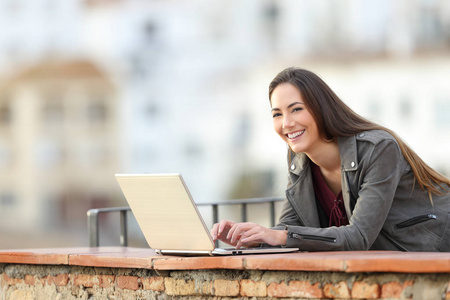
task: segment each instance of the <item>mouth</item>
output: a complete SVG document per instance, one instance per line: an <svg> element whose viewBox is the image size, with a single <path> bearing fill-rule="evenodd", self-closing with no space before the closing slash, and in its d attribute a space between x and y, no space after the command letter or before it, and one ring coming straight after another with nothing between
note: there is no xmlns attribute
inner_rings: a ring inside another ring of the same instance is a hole
<svg viewBox="0 0 450 300"><path fill-rule="evenodd" d="M298 131L286 134L286 137L291 140L292 140L302 135L305 131L306 130L300 130L302 131Z"/></svg>

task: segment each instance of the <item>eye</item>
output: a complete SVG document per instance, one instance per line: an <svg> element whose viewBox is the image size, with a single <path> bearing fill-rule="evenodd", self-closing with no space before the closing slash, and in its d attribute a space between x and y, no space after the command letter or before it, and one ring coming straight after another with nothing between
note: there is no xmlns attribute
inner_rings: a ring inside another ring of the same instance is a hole
<svg viewBox="0 0 450 300"><path fill-rule="evenodd" d="M301 107L296 107L291 111L294 112L301 111L304 109Z"/></svg>
<svg viewBox="0 0 450 300"><path fill-rule="evenodd" d="M273 118L280 116L281 116L281 113L274 113L273 116Z"/></svg>

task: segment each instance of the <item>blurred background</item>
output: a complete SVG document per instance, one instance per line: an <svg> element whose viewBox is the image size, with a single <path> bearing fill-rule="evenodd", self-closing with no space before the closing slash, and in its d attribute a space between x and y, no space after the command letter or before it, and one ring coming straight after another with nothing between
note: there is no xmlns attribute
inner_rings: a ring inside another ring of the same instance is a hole
<svg viewBox="0 0 450 300"><path fill-rule="evenodd" d="M445 175L450 176L450 2L445 0L263 0L259 1L157 0L0 0L0 180L0 249L78 246L88 246L86 211L91 208L127 205L114 177L114 173L181 173L198 203L241 198L283 196L286 185L286 147L273 130L267 91L269 82L282 69L293 66L309 69L320 75L345 102L357 112L396 131L430 165ZM100 245L118 245L119 220L116 214L101 217ZM130 218L130 246L146 246L134 221ZM249 208L249 219L265 224L267 217L256 208ZM237 219L240 214L236 210L220 211L220 217ZM200 210L208 225L212 225L210 210L205 207Z"/></svg>

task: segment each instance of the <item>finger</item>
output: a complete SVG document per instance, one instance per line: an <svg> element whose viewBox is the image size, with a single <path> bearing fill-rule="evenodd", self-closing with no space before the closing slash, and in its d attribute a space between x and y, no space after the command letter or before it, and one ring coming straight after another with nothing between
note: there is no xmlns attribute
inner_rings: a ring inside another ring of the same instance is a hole
<svg viewBox="0 0 450 300"><path fill-rule="evenodd" d="M235 223L228 231L226 239L227 238L228 240L232 240L232 237L234 233L236 230L236 229L239 225L239 223Z"/></svg>
<svg viewBox="0 0 450 300"><path fill-rule="evenodd" d="M242 233L242 234L237 244L237 246L254 246L263 242L267 242L264 240L268 237L266 236L267 232L267 228L261 226L256 224L253 224L254 226L248 230Z"/></svg>
<svg viewBox="0 0 450 300"><path fill-rule="evenodd" d="M219 224L217 223L215 223L212 228L210 232L213 239L215 241L217 240L218 232Z"/></svg>
<svg viewBox="0 0 450 300"><path fill-rule="evenodd" d="M264 237L264 233L262 232L255 232L257 231L250 233L247 234L247 231L245 236L243 235L239 241L243 244L247 244L257 242L261 243L262 242L263 242Z"/></svg>
<svg viewBox="0 0 450 300"><path fill-rule="evenodd" d="M238 239L239 237L240 239L242 228L242 223L237 223L233 225L229 231L227 236L227 240L228 238L232 244L235 244Z"/></svg>
<svg viewBox="0 0 450 300"><path fill-rule="evenodd" d="M255 227L250 229L249 229L242 233L241 237L240 239L242 240L254 235L260 232L261 232L261 231L260 227Z"/></svg>
<svg viewBox="0 0 450 300"><path fill-rule="evenodd" d="M244 239L240 239L236 242L236 246L234 246L238 249L242 247L247 247L251 245L252 245L251 240L251 239L246 238L249 240L247 241L242 240Z"/></svg>
<svg viewBox="0 0 450 300"><path fill-rule="evenodd" d="M255 227L257 228L253 228L242 233L238 241L241 245L247 244L247 243L256 241L265 234L259 229L261 228Z"/></svg>
<svg viewBox="0 0 450 300"><path fill-rule="evenodd" d="M230 221L226 220L222 220L219 225L218 234L219 235L223 234L222 233L225 229L226 228L233 226L234 223Z"/></svg>
<svg viewBox="0 0 450 300"><path fill-rule="evenodd" d="M255 224L251 223L238 223L231 229L228 236L232 237L231 238L232 243L234 243L240 239L241 239L242 233L243 235L246 231L251 229Z"/></svg>

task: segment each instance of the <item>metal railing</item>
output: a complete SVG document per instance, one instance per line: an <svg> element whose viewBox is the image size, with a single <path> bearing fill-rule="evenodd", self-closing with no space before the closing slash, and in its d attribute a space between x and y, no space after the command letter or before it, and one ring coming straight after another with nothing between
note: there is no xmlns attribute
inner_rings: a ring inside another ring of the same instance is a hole
<svg viewBox="0 0 450 300"><path fill-rule="evenodd" d="M100 243L99 240L99 215L106 213L119 212L120 216L120 245L124 247L128 245L127 212L131 211L130 207L112 207L110 208L103 208L89 209L87 213L88 221L88 225L89 243L90 247L98 247ZM213 223L217 223L219 220L219 206L240 205L241 207L241 221L246 223L248 214L247 210L248 204L269 203L270 222L271 226L275 226L275 203L283 200L285 198L270 197L272 198L258 198L234 200L205 203L198 203L197 206L212 206L212 215Z"/></svg>

